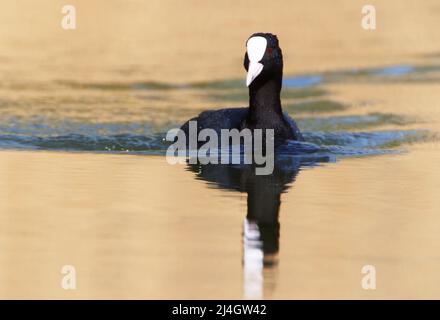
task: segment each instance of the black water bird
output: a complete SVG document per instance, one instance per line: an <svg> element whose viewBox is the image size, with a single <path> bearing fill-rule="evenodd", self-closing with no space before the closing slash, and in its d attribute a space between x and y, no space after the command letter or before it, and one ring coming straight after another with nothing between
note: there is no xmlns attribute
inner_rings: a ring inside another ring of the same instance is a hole
<svg viewBox="0 0 440 320"><path fill-rule="evenodd" d="M280 95L282 87L283 69L283 58L282 53L277 36L269 33L255 33L247 40L244 61L244 66L247 72L246 84L249 89L249 107L241 108L231 108L225 109L204 111L197 117L191 119L180 128L188 135L189 129L189 121L197 121L197 128L198 132L203 129L214 129L220 137L220 129L236 129L241 130L246 128L251 129L274 129L275 146L282 144L288 140L292 140L303 141L303 137L298 127L293 119L288 115L282 111L281 100Z"/></svg>

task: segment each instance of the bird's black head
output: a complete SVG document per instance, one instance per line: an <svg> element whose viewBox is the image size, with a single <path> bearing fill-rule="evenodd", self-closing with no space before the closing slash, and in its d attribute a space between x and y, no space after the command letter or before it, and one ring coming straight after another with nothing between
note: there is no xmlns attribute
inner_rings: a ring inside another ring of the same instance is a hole
<svg viewBox="0 0 440 320"><path fill-rule="evenodd" d="M253 83L259 82L260 83L276 77L280 82L282 78L283 60L281 48L280 48L277 36L270 33L255 33L247 40L246 47L246 52L244 60L244 66L248 74L247 73L246 85L249 86Z"/></svg>

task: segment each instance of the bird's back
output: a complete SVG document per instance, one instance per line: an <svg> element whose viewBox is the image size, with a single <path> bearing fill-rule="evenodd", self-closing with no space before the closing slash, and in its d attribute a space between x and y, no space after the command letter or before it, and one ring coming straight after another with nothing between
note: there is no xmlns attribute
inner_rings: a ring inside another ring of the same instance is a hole
<svg viewBox="0 0 440 320"><path fill-rule="evenodd" d="M188 135L189 131L189 121L197 121L197 125L198 131L209 128L215 130L220 137L221 129L240 129L241 124L246 117L248 113L248 108L229 108L227 109L211 110L205 111L201 113L196 117L191 119L182 125L181 129Z"/></svg>
<svg viewBox="0 0 440 320"><path fill-rule="evenodd" d="M243 126L243 124L246 119L249 112L249 108L246 107L242 108L231 108L205 111L199 114L199 116L192 118L182 125L181 129L188 137L189 133L189 121L197 121L197 133L204 129L211 129L215 130L219 137L221 134L221 129L236 129L240 130ZM286 113L284 113L284 119L292 131L292 135L295 140L303 141L303 138L295 121Z"/></svg>

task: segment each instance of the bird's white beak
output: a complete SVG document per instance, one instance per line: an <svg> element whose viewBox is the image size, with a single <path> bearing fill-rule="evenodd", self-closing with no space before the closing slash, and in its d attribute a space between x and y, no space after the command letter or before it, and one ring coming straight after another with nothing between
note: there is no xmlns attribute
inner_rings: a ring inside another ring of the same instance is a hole
<svg viewBox="0 0 440 320"><path fill-rule="evenodd" d="M263 70L263 66L261 63L257 62L250 62L249 64L247 76L246 81L246 85L249 86L253 81L261 72Z"/></svg>
<svg viewBox="0 0 440 320"><path fill-rule="evenodd" d="M253 81L262 71L264 66L260 62L264 55L266 50L267 44L267 40L263 37L259 36L255 36L250 38L247 42L247 53L249 60L248 72L247 74L246 85L249 86Z"/></svg>

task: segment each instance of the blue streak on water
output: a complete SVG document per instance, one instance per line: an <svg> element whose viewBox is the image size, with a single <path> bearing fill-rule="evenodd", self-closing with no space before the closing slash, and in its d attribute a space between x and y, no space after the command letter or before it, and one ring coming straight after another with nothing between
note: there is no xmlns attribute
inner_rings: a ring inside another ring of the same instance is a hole
<svg viewBox="0 0 440 320"><path fill-rule="evenodd" d="M304 76L300 76L288 77L283 80L283 86L289 88L302 88L314 86L321 84L323 81L323 77L320 75L302 75Z"/></svg>
<svg viewBox="0 0 440 320"><path fill-rule="evenodd" d="M135 133L149 135L153 130L151 123L132 122L134 123L113 123L111 122L103 123L81 122L65 120L59 121L52 121L51 119L44 117L35 117L27 121L22 121L13 117L12 118L6 119L0 125L0 134L12 134L32 136L61 135L77 134L78 133L89 135L126 134Z"/></svg>
<svg viewBox="0 0 440 320"><path fill-rule="evenodd" d="M286 77L282 84L287 88L303 88L320 85L322 84L338 82L347 83L357 79L363 79L363 81L377 81L377 78L381 77L385 79L390 78L397 79L400 77L404 77L413 74L417 74L421 75L439 71L440 69L439 65L420 66L416 66L408 64L402 64L377 68L356 69L337 71L332 71L321 74L298 75L296 76Z"/></svg>
<svg viewBox="0 0 440 320"><path fill-rule="evenodd" d="M373 72L375 75L384 76L398 76L407 74L415 71L417 69L413 66L409 65L398 65L394 66L391 66L378 69Z"/></svg>
<svg viewBox="0 0 440 320"><path fill-rule="evenodd" d="M407 130L405 131L385 131L363 132L303 132L304 137L307 142L290 141L287 145L283 146L280 152L290 154L298 152L302 154L330 154L336 156L356 156L373 155L399 153L399 150L387 148L387 146L396 145L400 145L406 142L425 140L428 132L415 130Z"/></svg>
<svg viewBox="0 0 440 320"><path fill-rule="evenodd" d="M151 132L147 135L127 134L117 134L101 135L87 134L45 135L39 136L20 134L0 134L0 149L47 150L72 151L103 152L119 152L137 154L164 154L171 143L164 141L165 133ZM399 145L406 142L426 139L426 132L414 130L406 131L346 132L304 132L306 142L290 141L278 149L277 153L291 156L304 157L328 157L336 159L336 157L374 155L396 153L397 150L387 149L387 145Z"/></svg>

